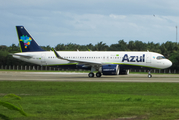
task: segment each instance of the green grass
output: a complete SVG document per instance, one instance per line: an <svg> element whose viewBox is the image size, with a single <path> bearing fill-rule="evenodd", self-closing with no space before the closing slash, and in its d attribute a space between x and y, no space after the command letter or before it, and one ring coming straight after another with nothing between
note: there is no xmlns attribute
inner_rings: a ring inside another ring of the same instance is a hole
<svg viewBox="0 0 179 120"><path fill-rule="evenodd" d="M168 120L179 119L179 83L125 83L85 82L43 82L21 81L0 81L0 97L6 94L13 93L22 97L21 104L24 110L28 115L28 117L21 116L20 114L8 110L0 106L0 113L7 115L16 120L51 120L55 119L70 120L81 120L83 119L88 120L99 119L101 120L123 118L129 118L157 120L162 119Z"/></svg>

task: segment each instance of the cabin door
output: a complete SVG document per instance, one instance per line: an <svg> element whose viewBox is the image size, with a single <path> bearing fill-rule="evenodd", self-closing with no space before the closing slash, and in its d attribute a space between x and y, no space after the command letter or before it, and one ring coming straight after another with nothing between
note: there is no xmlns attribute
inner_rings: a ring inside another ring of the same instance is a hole
<svg viewBox="0 0 179 120"><path fill-rule="evenodd" d="M41 65L46 65L46 60L45 59L46 55L47 54L43 53L41 55Z"/></svg>
<svg viewBox="0 0 179 120"><path fill-rule="evenodd" d="M151 55L152 54L148 53L146 55L146 64L149 65L151 64Z"/></svg>

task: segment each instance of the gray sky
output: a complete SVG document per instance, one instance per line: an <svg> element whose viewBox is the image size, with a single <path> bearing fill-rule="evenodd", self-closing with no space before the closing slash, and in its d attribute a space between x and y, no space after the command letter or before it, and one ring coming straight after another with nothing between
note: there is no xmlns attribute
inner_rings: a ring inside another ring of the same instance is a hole
<svg viewBox="0 0 179 120"><path fill-rule="evenodd" d="M17 34L15 28L16 25L23 25L37 42L40 45L46 46L49 45L53 47L61 43L65 44L70 43L74 43L84 45L91 43L96 44L101 41L102 41L108 45L114 44L118 42L118 40L125 39L123 40L127 42L133 40L139 40L145 42L163 43L169 41L176 42L176 25L179 25L179 0L64 0L0 0L0 45L5 45L9 46L13 44L18 44Z"/></svg>

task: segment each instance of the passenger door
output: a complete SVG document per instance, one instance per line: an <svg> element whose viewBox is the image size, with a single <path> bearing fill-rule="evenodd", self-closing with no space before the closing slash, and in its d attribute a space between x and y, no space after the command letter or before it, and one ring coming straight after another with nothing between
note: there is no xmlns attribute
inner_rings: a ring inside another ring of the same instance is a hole
<svg viewBox="0 0 179 120"><path fill-rule="evenodd" d="M43 53L41 55L41 65L47 65L45 57L47 56L45 55L47 54Z"/></svg>
<svg viewBox="0 0 179 120"><path fill-rule="evenodd" d="M150 65L151 63L151 55L152 54L148 53L146 55L146 65Z"/></svg>

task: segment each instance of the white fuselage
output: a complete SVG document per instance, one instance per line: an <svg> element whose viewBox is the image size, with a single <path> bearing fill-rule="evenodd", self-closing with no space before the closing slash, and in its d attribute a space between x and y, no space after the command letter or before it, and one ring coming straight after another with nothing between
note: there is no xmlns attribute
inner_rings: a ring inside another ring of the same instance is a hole
<svg viewBox="0 0 179 120"><path fill-rule="evenodd" d="M152 52L141 52L133 51L135 52L119 51L74 51L58 51L58 54L62 57L71 60L77 60L90 61L91 63L96 62L101 62L103 66L104 65L111 64L127 65L134 66L138 66L150 68L163 69L170 67L172 64L173 63L169 60L164 58L165 59L156 59L159 58L164 55L162 55L158 53ZM28 52L16 53L12 56L15 58L28 62L40 65L47 66L54 66L59 65L57 66L63 65L80 64L84 64L82 63L74 62L70 62L67 60L58 59L55 55L53 51L44 51L42 52ZM32 56L30 57L22 57L23 55L28 56Z"/></svg>

